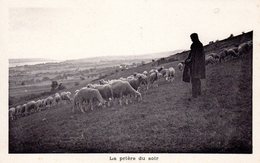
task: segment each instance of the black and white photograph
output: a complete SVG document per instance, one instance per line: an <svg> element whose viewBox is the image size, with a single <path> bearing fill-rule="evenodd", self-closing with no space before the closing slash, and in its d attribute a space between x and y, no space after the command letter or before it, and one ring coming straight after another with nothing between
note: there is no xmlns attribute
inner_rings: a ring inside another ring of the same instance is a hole
<svg viewBox="0 0 260 163"><path fill-rule="evenodd" d="M260 8L259 1L234 0L222 1L186 0L182 1L168 0L110 0L51 0L11 0L4 3L5 28L3 33L5 49L2 56L4 64L1 64L2 74L6 74L6 80L0 90L7 90L0 109L7 122L1 122L7 129L2 131L6 138L0 141L6 145L5 155L8 159L26 154L39 157L39 161L48 154L81 154L85 157L92 154L107 154L103 162L156 162L164 160L168 156L174 159L173 154L183 154L191 159L198 154L203 157L212 154L235 158L241 156L241 161L257 162L257 130L259 123L259 112L255 105L258 85L257 69L259 48ZM224 161L229 162L228 158Z"/></svg>

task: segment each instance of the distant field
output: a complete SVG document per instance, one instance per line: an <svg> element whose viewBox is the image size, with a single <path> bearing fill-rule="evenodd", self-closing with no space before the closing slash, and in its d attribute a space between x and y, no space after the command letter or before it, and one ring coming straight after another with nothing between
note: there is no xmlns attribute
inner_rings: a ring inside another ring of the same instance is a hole
<svg viewBox="0 0 260 163"><path fill-rule="evenodd" d="M28 102L30 100L37 100L42 94L46 94L50 93L51 87L51 82L54 81L61 83L69 90L72 88L77 87L77 85L85 85L91 81L106 76L113 74L121 70L123 68L118 68L120 64L131 66L136 66L142 62L147 61L147 57L142 60L142 58L130 57L121 58L115 57L114 58L108 57L102 57L100 58L84 59L64 61L65 62L51 62L34 65L29 65L14 67L9 67L9 107ZM18 64L20 60L22 65L29 60L31 64L35 63L35 59L17 59L13 61L9 59L9 64Z"/></svg>
<svg viewBox="0 0 260 163"><path fill-rule="evenodd" d="M176 79L172 84L161 80L158 88L151 89L143 93L143 101L125 106L121 107L116 105L110 108L98 109L82 114L78 112L74 114L71 113L71 105L64 105L15 120L10 122L9 139L9 153L17 153L68 152L72 153L75 152L122 153L120 152L134 153L138 152L147 153L153 152L160 153L184 152L223 153L252 153L252 56L248 55L247 57L231 60L221 64L211 65L207 66L207 79L203 83L203 95L196 99L191 98L191 85L181 81L181 73L177 70ZM107 77L112 79L118 76L126 76L135 71L141 72L145 69L150 70L150 64ZM170 63L164 66L170 65L176 67L176 63ZM72 88L71 91L77 88Z"/></svg>
<svg viewBox="0 0 260 163"><path fill-rule="evenodd" d="M45 82L43 82L30 85L20 86L16 86L9 88L9 92L11 96L17 96L15 97L23 96L35 93L40 93L48 91L50 91L51 87L51 82L49 81ZM86 80L82 81L76 80L66 80L61 82L68 88L74 87L75 86L75 82L84 83L92 80Z"/></svg>

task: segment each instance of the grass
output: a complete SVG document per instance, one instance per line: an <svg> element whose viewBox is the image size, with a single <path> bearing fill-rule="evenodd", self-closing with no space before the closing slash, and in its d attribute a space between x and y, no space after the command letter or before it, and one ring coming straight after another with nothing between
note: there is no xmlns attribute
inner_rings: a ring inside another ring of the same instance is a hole
<svg viewBox="0 0 260 163"><path fill-rule="evenodd" d="M191 98L191 87L189 83L182 82L181 78L182 74L177 70L175 82L171 83L160 81L158 88L153 88L142 94L144 99L140 102L121 107L116 105L110 108L97 109L83 114L78 112L74 114L71 113L71 105L62 105L55 108L33 114L29 116L18 119L9 123L9 153L49 153L53 152L62 153L76 153L80 152L103 153L155 153L184 153L252 153L252 59L251 55L247 55L247 57L231 60L225 63L207 66L207 78L203 83L203 95L195 99ZM106 78L116 78L119 76L127 76L136 71L141 72L150 68L148 64L143 67L121 72Z"/></svg>

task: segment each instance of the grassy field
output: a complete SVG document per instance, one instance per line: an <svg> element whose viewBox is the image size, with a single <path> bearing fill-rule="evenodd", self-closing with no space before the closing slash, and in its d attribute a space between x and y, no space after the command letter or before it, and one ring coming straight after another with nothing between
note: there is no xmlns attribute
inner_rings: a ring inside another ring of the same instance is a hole
<svg viewBox="0 0 260 163"><path fill-rule="evenodd" d="M195 99L191 97L191 84L182 82L182 76L181 72L177 71L175 80L172 84L161 80L158 88L154 88L142 93L144 100L123 107L117 106L90 111L85 114L78 112L72 115L71 110L72 105L62 105L52 109L36 113L29 116L18 119L9 123L9 153L38 153L63 152L75 153L79 152L108 153L122 153L126 152L137 153L170 153L174 152L197 153L252 153L252 54L247 54L247 56L237 59L230 60L224 63L206 66L207 77L202 86L203 90L201 96ZM140 72L151 69L151 63L143 66L116 73L116 74L106 77L106 79L127 76L136 71ZM165 67L170 66L176 67L176 62L165 64ZM69 90L74 91L78 87L74 87Z"/></svg>

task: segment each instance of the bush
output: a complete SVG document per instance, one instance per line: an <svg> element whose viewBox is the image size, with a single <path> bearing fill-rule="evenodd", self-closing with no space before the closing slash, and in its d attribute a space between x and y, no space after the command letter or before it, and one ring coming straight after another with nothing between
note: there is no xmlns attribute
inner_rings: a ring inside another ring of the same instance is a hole
<svg viewBox="0 0 260 163"><path fill-rule="evenodd" d="M58 90L61 90L66 89L66 88L61 82L58 87Z"/></svg>
<svg viewBox="0 0 260 163"><path fill-rule="evenodd" d="M58 86L58 82L56 81L52 81L51 88L51 90L55 90Z"/></svg>

